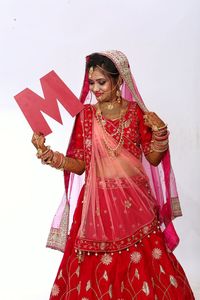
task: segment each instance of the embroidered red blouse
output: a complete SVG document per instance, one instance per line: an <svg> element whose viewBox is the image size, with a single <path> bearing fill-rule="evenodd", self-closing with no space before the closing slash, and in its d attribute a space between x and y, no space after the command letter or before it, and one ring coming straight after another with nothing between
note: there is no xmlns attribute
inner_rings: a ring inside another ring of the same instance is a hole
<svg viewBox="0 0 200 300"><path fill-rule="evenodd" d="M139 159L141 159L142 151L146 155L150 152L150 144L152 136L152 130L144 124L143 113L138 104L133 102L129 104L127 111L124 116L124 142L123 146L132 154ZM85 105L84 110L77 116L71 138L67 153L67 157L76 158L81 160L85 160L87 166L87 162L89 162L90 157L89 153L90 153L92 145L91 136L92 138L92 114L95 113L95 108L91 105ZM120 132L118 132L118 126L119 120L111 120L104 118L105 126L106 130L118 141L120 137Z"/></svg>

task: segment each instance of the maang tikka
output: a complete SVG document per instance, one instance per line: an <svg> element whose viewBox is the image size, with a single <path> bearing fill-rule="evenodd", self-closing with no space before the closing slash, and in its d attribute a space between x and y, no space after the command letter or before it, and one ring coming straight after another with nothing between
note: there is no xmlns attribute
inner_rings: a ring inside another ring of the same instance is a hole
<svg viewBox="0 0 200 300"><path fill-rule="evenodd" d="M91 79L92 75L92 74L94 70L93 66L92 65L89 69L89 73L88 71L89 75L89 79Z"/></svg>

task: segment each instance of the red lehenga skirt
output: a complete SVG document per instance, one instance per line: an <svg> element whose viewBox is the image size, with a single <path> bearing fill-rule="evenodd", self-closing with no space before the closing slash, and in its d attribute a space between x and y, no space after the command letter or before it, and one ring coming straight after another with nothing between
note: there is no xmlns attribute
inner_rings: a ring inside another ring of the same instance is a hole
<svg viewBox="0 0 200 300"><path fill-rule="evenodd" d="M77 253L74 247L75 238L80 224L83 195L82 189L74 216L73 224L70 233L63 258L51 291L50 300L124 300L141 300L145 299L154 300L186 300L195 299L185 274L182 268L173 254L168 252L165 245L163 235L158 225L155 225L151 232L143 236L143 238L129 248L121 251L110 253Z"/></svg>

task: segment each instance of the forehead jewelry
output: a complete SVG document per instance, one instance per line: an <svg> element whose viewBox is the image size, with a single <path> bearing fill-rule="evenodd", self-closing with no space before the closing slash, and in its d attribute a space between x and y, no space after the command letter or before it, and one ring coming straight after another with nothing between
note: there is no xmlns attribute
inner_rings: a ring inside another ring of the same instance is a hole
<svg viewBox="0 0 200 300"><path fill-rule="evenodd" d="M92 65L89 69L89 77L91 80L92 74L94 70L93 66Z"/></svg>

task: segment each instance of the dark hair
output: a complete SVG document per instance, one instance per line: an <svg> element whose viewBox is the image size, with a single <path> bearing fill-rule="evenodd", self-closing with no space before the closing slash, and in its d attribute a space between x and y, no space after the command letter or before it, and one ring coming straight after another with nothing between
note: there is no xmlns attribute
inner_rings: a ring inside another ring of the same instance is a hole
<svg viewBox="0 0 200 300"><path fill-rule="evenodd" d="M91 69L90 68L90 67L94 67L94 68L98 66L102 68L105 72L105 73L109 73L107 75L111 77L115 80L118 79L119 75L119 72L116 67L114 63L107 57L103 55L96 53L89 55L89 60L86 65L87 70Z"/></svg>

